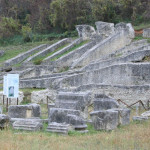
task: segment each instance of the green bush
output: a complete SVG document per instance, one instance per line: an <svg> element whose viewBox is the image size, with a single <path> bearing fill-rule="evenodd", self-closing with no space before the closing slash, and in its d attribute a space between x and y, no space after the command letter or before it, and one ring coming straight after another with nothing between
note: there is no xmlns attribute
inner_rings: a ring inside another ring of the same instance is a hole
<svg viewBox="0 0 150 150"><path fill-rule="evenodd" d="M20 25L18 20L14 20L13 18L3 17L0 19L0 38L9 38L14 36L15 35L20 33Z"/></svg>
<svg viewBox="0 0 150 150"><path fill-rule="evenodd" d="M24 42L31 42L33 37L32 32L32 30L30 26L29 25L28 23L26 26L22 26L22 29L21 30Z"/></svg>

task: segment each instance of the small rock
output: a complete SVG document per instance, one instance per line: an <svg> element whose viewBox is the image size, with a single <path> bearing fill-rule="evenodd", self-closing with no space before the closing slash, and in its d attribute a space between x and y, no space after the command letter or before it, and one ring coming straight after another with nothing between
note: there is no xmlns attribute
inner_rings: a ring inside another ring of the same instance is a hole
<svg viewBox="0 0 150 150"><path fill-rule="evenodd" d="M143 121L148 120L148 117L137 116L133 116L132 120L133 118L133 121Z"/></svg>

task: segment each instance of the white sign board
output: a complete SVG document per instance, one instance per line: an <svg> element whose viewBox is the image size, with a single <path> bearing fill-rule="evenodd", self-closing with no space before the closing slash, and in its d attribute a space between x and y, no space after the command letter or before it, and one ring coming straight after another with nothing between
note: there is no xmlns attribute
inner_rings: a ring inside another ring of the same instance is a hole
<svg viewBox="0 0 150 150"><path fill-rule="evenodd" d="M3 79L3 95L7 95L7 76L4 76Z"/></svg>
<svg viewBox="0 0 150 150"><path fill-rule="evenodd" d="M18 98L19 92L19 74L8 74L7 77L7 81L6 79L7 83L6 85L5 83L6 87L6 94L8 98ZM5 90L5 87L4 88Z"/></svg>

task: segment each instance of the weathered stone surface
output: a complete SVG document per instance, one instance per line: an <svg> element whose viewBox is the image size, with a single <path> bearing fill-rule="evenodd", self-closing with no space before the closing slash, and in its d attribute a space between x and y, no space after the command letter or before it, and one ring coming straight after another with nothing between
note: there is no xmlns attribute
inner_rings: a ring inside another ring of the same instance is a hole
<svg viewBox="0 0 150 150"><path fill-rule="evenodd" d="M115 32L121 32L123 30L128 34L128 38L131 39L132 39L136 36L135 35L134 29L131 23L125 23L121 22L123 23L119 23L115 25Z"/></svg>
<svg viewBox="0 0 150 150"><path fill-rule="evenodd" d="M81 116L72 115L68 114L67 117L67 123L72 125L76 127L76 126L81 125L85 125L86 122L85 121L82 117L81 119Z"/></svg>
<svg viewBox="0 0 150 150"><path fill-rule="evenodd" d="M47 104L47 95L51 100L49 100L49 102L50 104L52 99L54 102L56 100L56 96L57 94L55 90L51 90L47 89L45 90L37 91L33 91L31 94L31 102L34 103L40 103Z"/></svg>
<svg viewBox="0 0 150 150"><path fill-rule="evenodd" d="M118 112L119 117L119 121L118 124L125 125L129 124L130 122L130 111L131 113L130 109L122 108L116 108L118 109L113 109L113 110Z"/></svg>
<svg viewBox="0 0 150 150"><path fill-rule="evenodd" d="M2 50L0 50L0 57L4 55L6 53Z"/></svg>
<svg viewBox="0 0 150 150"><path fill-rule="evenodd" d="M36 117L40 117L41 115L41 106L38 104L34 104L36 103L32 104L29 104L27 105L32 106L32 116Z"/></svg>
<svg viewBox="0 0 150 150"><path fill-rule="evenodd" d="M90 112L91 117L95 130L112 130L116 128L117 128L119 120L118 119L118 113L117 111L109 110L105 110L101 111L95 111L91 113Z"/></svg>
<svg viewBox="0 0 150 150"><path fill-rule="evenodd" d="M37 131L42 130L43 126L43 124L37 121L33 120L28 120L24 119L26 120L16 121L13 123L13 128L17 130L21 130L32 131Z"/></svg>
<svg viewBox="0 0 150 150"><path fill-rule="evenodd" d="M123 56L120 57L107 60L100 61L95 63L92 63L82 69L82 70L86 71L90 70L88 71L100 69L105 67L117 64L131 62L140 62L140 61L142 62L144 57L145 57L150 55L150 46L146 48L148 49L146 50L142 50L131 53L129 55Z"/></svg>
<svg viewBox="0 0 150 150"><path fill-rule="evenodd" d="M6 115L4 114L0 114L0 129L3 129L8 127L10 118Z"/></svg>
<svg viewBox="0 0 150 150"><path fill-rule="evenodd" d="M50 123L49 123L47 128L46 131L50 132L54 132L55 133L68 135L68 132L74 130L74 127L68 124L63 123L59 123L54 122Z"/></svg>
<svg viewBox="0 0 150 150"><path fill-rule="evenodd" d="M95 34L96 36L96 32L94 28L94 27L87 25L78 25L77 24L76 29L78 32L79 37L82 37L84 39L82 40L92 39Z"/></svg>
<svg viewBox="0 0 150 150"><path fill-rule="evenodd" d="M40 105L36 104L31 104L27 105L13 105L9 106L8 111L8 115L12 118L27 118L36 117L40 117L41 114Z"/></svg>
<svg viewBox="0 0 150 150"><path fill-rule="evenodd" d="M116 100L109 97L105 95L99 94L100 95L96 95L93 104L94 102L94 111L105 110L114 108L118 108L119 106L118 102Z"/></svg>
<svg viewBox="0 0 150 150"><path fill-rule="evenodd" d="M148 29L144 29L143 32L143 37L150 38L150 28L146 28Z"/></svg>
<svg viewBox="0 0 150 150"><path fill-rule="evenodd" d="M67 109L57 108L50 108L49 113L49 123L53 122L62 123L67 123L67 115L73 115L80 116L80 111L78 110Z"/></svg>
<svg viewBox="0 0 150 150"><path fill-rule="evenodd" d="M91 97L94 97L95 94L99 93L111 96L112 97L117 100L120 99L122 100L129 105L130 105L138 101L139 99L143 101L144 104L146 104L149 99L150 95L150 86L148 85L121 85L103 84L85 84L83 85L78 87L74 89L75 92L82 91L91 91L91 92L93 96ZM95 99L91 99L93 100ZM124 104L123 106L125 106Z"/></svg>
<svg viewBox="0 0 150 150"><path fill-rule="evenodd" d="M148 117L138 116L133 116L132 120L133 118L133 121L144 121L148 120Z"/></svg>
<svg viewBox="0 0 150 150"><path fill-rule="evenodd" d="M114 28L114 23L110 23L99 21L95 23L97 30L97 34L103 37L104 38L108 37L113 34L115 33Z"/></svg>
<svg viewBox="0 0 150 150"><path fill-rule="evenodd" d="M26 52L20 54L15 57L10 59L5 62L5 66L11 66L19 63L20 62L21 62L28 57L34 53L40 51L42 49L46 48L47 46L48 45L45 44L41 45L30 50Z"/></svg>
<svg viewBox="0 0 150 150"><path fill-rule="evenodd" d="M149 77L150 69L150 64L148 63L125 63L121 64L115 65L110 66L100 69L92 71L84 72L86 73L81 73L77 75L73 75L69 77L66 77L60 81L59 86L62 88L67 86L68 87L75 87L87 84L98 84L117 85L124 85L128 86L135 85L141 85L146 84L150 82L150 75Z"/></svg>
<svg viewBox="0 0 150 150"><path fill-rule="evenodd" d="M143 117L150 117L150 111L147 111L143 113L140 115Z"/></svg>
<svg viewBox="0 0 150 150"><path fill-rule="evenodd" d="M120 49L129 44L130 44L131 40L128 36L130 36L127 34L129 33L124 30L120 31L122 32L118 32L110 36L94 46L81 56L78 60L73 63L71 67L74 68L78 67L82 67L89 64L91 62L97 59L99 59L106 55L116 51ZM111 46L111 50L110 48Z"/></svg>
<svg viewBox="0 0 150 150"><path fill-rule="evenodd" d="M56 107L60 108L69 109L79 110L84 113L82 114L84 118L87 118L88 116L88 106L91 102L90 92L77 92L79 93L71 92L59 92L57 96L56 103Z"/></svg>

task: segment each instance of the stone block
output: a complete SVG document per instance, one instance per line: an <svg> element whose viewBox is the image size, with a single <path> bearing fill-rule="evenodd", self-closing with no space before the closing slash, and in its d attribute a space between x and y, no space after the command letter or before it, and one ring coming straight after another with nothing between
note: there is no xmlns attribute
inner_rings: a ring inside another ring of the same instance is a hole
<svg viewBox="0 0 150 150"><path fill-rule="evenodd" d="M102 36L104 38L108 37L116 32L114 32L115 27L114 29L114 23L110 23L99 21L95 23L97 30L97 34Z"/></svg>
<svg viewBox="0 0 150 150"><path fill-rule="evenodd" d="M143 117L150 117L150 111L147 111L143 113L140 115Z"/></svg>
<svg viewBox="0 0 150 150"><path fill-rule="evenodd" d="M49 124L48 125L48 126L46 130L46 131L55 133L68 135L68 131L70 131L74 130L73 126L69 125L70 124L60 123L53 122Z"/></svg>
<svg viewBox="0 0 150 150"><path fill-rule="evenodd" d="M50 108L49 113L49 123L53 122L62 123L67 123L67 115L70 115L68 114L73 115L80 116L80 111L76 110L69 109L55 108Z"/></svg>
<svg viewBox="0 0 150 150"><path fill-rule="evenodd" d="M26 105L13 105L9 106L8 111L8 115L12 118L27 118L36 117L40 117L41 113L40 105L36 104L30 104Z"/></svg>
<svg viewBox="0 0 150 150"><path fill-rule="evenodd" d="M101 95L96 95L95 98L94 103L93 101L94 105L94 111L105 110L114 108L118 108L119 106L118 102L116 100L105 95L103 95L99 94Z"/></svg>
<svg viewBox="0 0 150 150"><path fill-rule="evenodd" d="M85 120L80 116L72 115L68 114L70 115L67 115L67 123L73 125L74 126L85 125Z"/></svg>
<svg viewBox="0 0 150 150"><path fill-rule="evenodd" d="M76 29L78 32L79 37L83 38L83 40L91 39L96 35L96 31L95 31L94 27L93 27L89 25L78 25L77 24Z"/></svg>
<svg viewBox="0 0 150 150"><path fill-rule="evenodd" d="M148 117L138 116L133 116L132 120L133 118L133 121L144 121L148 120Z"/></svg>
<svg viewBox="0 0 150 150"><path fill-rule="evenodd" d="M104 110L102 111L95 111L91 113L90 112L91 117L95 130L108 130L106 131L116 129L118 125L119 120L118 116L118 112L113 110Z"/></svg>
<svg viewBox="0 0 150 150"><path fill-rule="evenodd" d="M130 123L130 111L131 113L130 109L126 109L119 108L115 109L111 109L118 112L119 118L119 124L122 125L126 125Z"/></svg>
<svg viewBox="0 0 150 150"><path fill-rule="evenodd" d="M127 33L129 38L132 39L136 36L135 35L134 29L131 23L124 23L122 22L115 25L115 32L121 32L123 30Z"/></svg>
<svg viewBox="0 0 150 150"><path fill-rule="evenodd" d="M144 29L143 32L143 37L148 38L150 38L150 28L146 28L148 29Z"/></svg>
<svg viewBox="0 0 150 150"><path fill-rule="evenodd" d="M0 129L3 129L8 127L10 119L9 116L8 116L4 114L0 114Z"/></svg>
<svg viewBox="0 0 150 150"><path fill-rule="evenodd" d="M42 129L43 128L43 124L40 122L33 120L35 119L31 120L27 120L26 119L19 121L15 121L13 124L13 128L17 130L21 130L32 131L38 131Z"/></svg>
<svg viewBox="0 0 150 150"><path fill-rule="evenodd" d="M2 50L0 50L0 57L4 55L6 53Z"/></svg>

